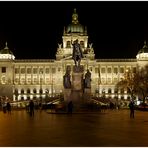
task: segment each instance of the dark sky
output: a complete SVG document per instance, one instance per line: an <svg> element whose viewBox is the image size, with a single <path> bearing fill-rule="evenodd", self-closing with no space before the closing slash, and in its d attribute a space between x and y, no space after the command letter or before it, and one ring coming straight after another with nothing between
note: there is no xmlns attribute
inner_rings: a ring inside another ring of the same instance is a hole
<svg viewBox="0 0 148 148"><path fill-rule="evenodd" d="M28 1L24 2L20 1L13 2L1 1L0 4L0 49L4 48L4 43L8 40L8 45L13 52L17 59L28 59L32 58L41 59L48 59L55 58L55 55L57 47L57 43L61 43L63 31L63 27L71 23L71 17L74 8L76 8L79 16L79 22L83 25L87 26L89 38L89 42L93 43L94 51L95 49L96 58L135 58L137 53L139 49L143 47L144 40L148 40L148 2L139 2L137 1L133 2L123 1L125 2L117 1L112 2L102 1L89 1L78 1L74 2L68 1L56 1L32 2Z"/></svg>

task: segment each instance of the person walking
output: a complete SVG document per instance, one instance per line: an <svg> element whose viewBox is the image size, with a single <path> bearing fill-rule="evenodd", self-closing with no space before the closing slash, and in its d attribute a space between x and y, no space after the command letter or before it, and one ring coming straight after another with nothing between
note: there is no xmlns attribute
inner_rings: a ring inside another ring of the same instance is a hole
<svg viewBox="0 0 148 148"><path fill-rule="evenodd" d="M34 116L34 103L32 99L29 104L29 106L30 116Z"/></svg>
<svg viewBox="0 0 148 148"><path fill-rule="evenodd" d="M11 114L11 106L9 102L7 102L6 107L6 108L8 112L8 114Z"/></svg>
<svg viewBox="0 0 148 148"><path fill-rule="evenodd" d="M129 103L130 113L130 118L134 118L134 101L132 101Z"/></svg>
<svg viewBox="0 0 148 148"><path fill-rule="evenodd" d="M73 110L73 104L71 100L68 104L68 113L72 114Z"/></svg>

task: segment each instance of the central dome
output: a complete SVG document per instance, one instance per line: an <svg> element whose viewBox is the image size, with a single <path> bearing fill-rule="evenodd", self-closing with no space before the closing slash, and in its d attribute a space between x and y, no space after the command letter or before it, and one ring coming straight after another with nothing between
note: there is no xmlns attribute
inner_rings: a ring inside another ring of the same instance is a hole
<svg viewBox="0 0 148 148"><path fill-rule="evenodd" d="M66 32L69 33L84 33L84 27L79 23L78 18L78 14L76 13L76 9L74 9L74 13L72 15L72 23L68 25Z"/></svg>

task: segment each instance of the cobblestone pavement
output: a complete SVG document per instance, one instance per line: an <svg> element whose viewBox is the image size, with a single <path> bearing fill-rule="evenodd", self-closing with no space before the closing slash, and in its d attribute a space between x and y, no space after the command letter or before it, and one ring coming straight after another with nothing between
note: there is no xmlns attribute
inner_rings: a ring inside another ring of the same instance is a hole
<svg viewBox="0 0 148 148"><path fill-rule="evenodd" d="M28 113L24 111L13 111L11 115L0 112L0 146L8 146L6 147L13 146L38 147L38 146L43 147L47 146L52 147L56 146L57 147L88 147L113 146L113 147L117 146L119 147L124 146L128 146L128 147L132 146L136 147L137 146L141 147L142 146L148 146L148 112L144 112L136 111L135 114L135 119L129 119L129 110L110 111L106 111L105 113L83 113L69 115L67 114L49 114L44 111L40 112L35 111L35 117L30 117Z"/></svg>

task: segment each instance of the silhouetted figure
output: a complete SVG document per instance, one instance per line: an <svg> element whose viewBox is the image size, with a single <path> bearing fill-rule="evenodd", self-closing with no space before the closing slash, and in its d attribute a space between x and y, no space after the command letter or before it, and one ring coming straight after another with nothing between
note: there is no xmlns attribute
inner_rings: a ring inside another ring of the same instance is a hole
<svg viewBox="0 0 148 148"><path fill-rule="evenodd" d="M87 68L87 73L85 74L84 85L85 88L91 88L91 74L89 70Z"/></svg>
<svg viewBox="0 0 148 148"><path fill-rule="evenodd" d="M73 104L71 100L68 104L68 113L72 114L73 110Z"/></svg>
<svg viewBox="0 0 148 148"><path fill-rule="evenodd" d="M73 52L72 57L74 61L76 66L80 66L81 59L83 58L83 54L79 43L78 44L78 39L76 39L72 45L73 45Z"/></svg>
<svg viewBox="0 0 148 148"><path fill-rule="evenodd" d="M8 112L8 114L11 114L11 106L9 102L7 102L6 107L6 108Z"/></svg>
<svg viewBox="0 0 148 148"><path fill-rule="evenodd" d="M64 88L71 88L71 79L70 81L71 77L70 72L67 68L65 75L63 77L63 82Z"/></svg>
<svg viewBox="0 0 148 148"><path fill-rule="evenodd" d="M34 116L34 102L31 100L29 104L30 114L30 116Z"/></svg>
<svg viewBox="0 0 148 148"><path fill-rule="evenodd" d="M7 112L6 103L3 103L2 105L3 113L6 113Z"/></svg>
<svg viewBox="0 0 148 148"><path fill-rule="evenodd" d="M130 118L134 118L134 102L132 100L129 104L130 112Z"/></svg>

